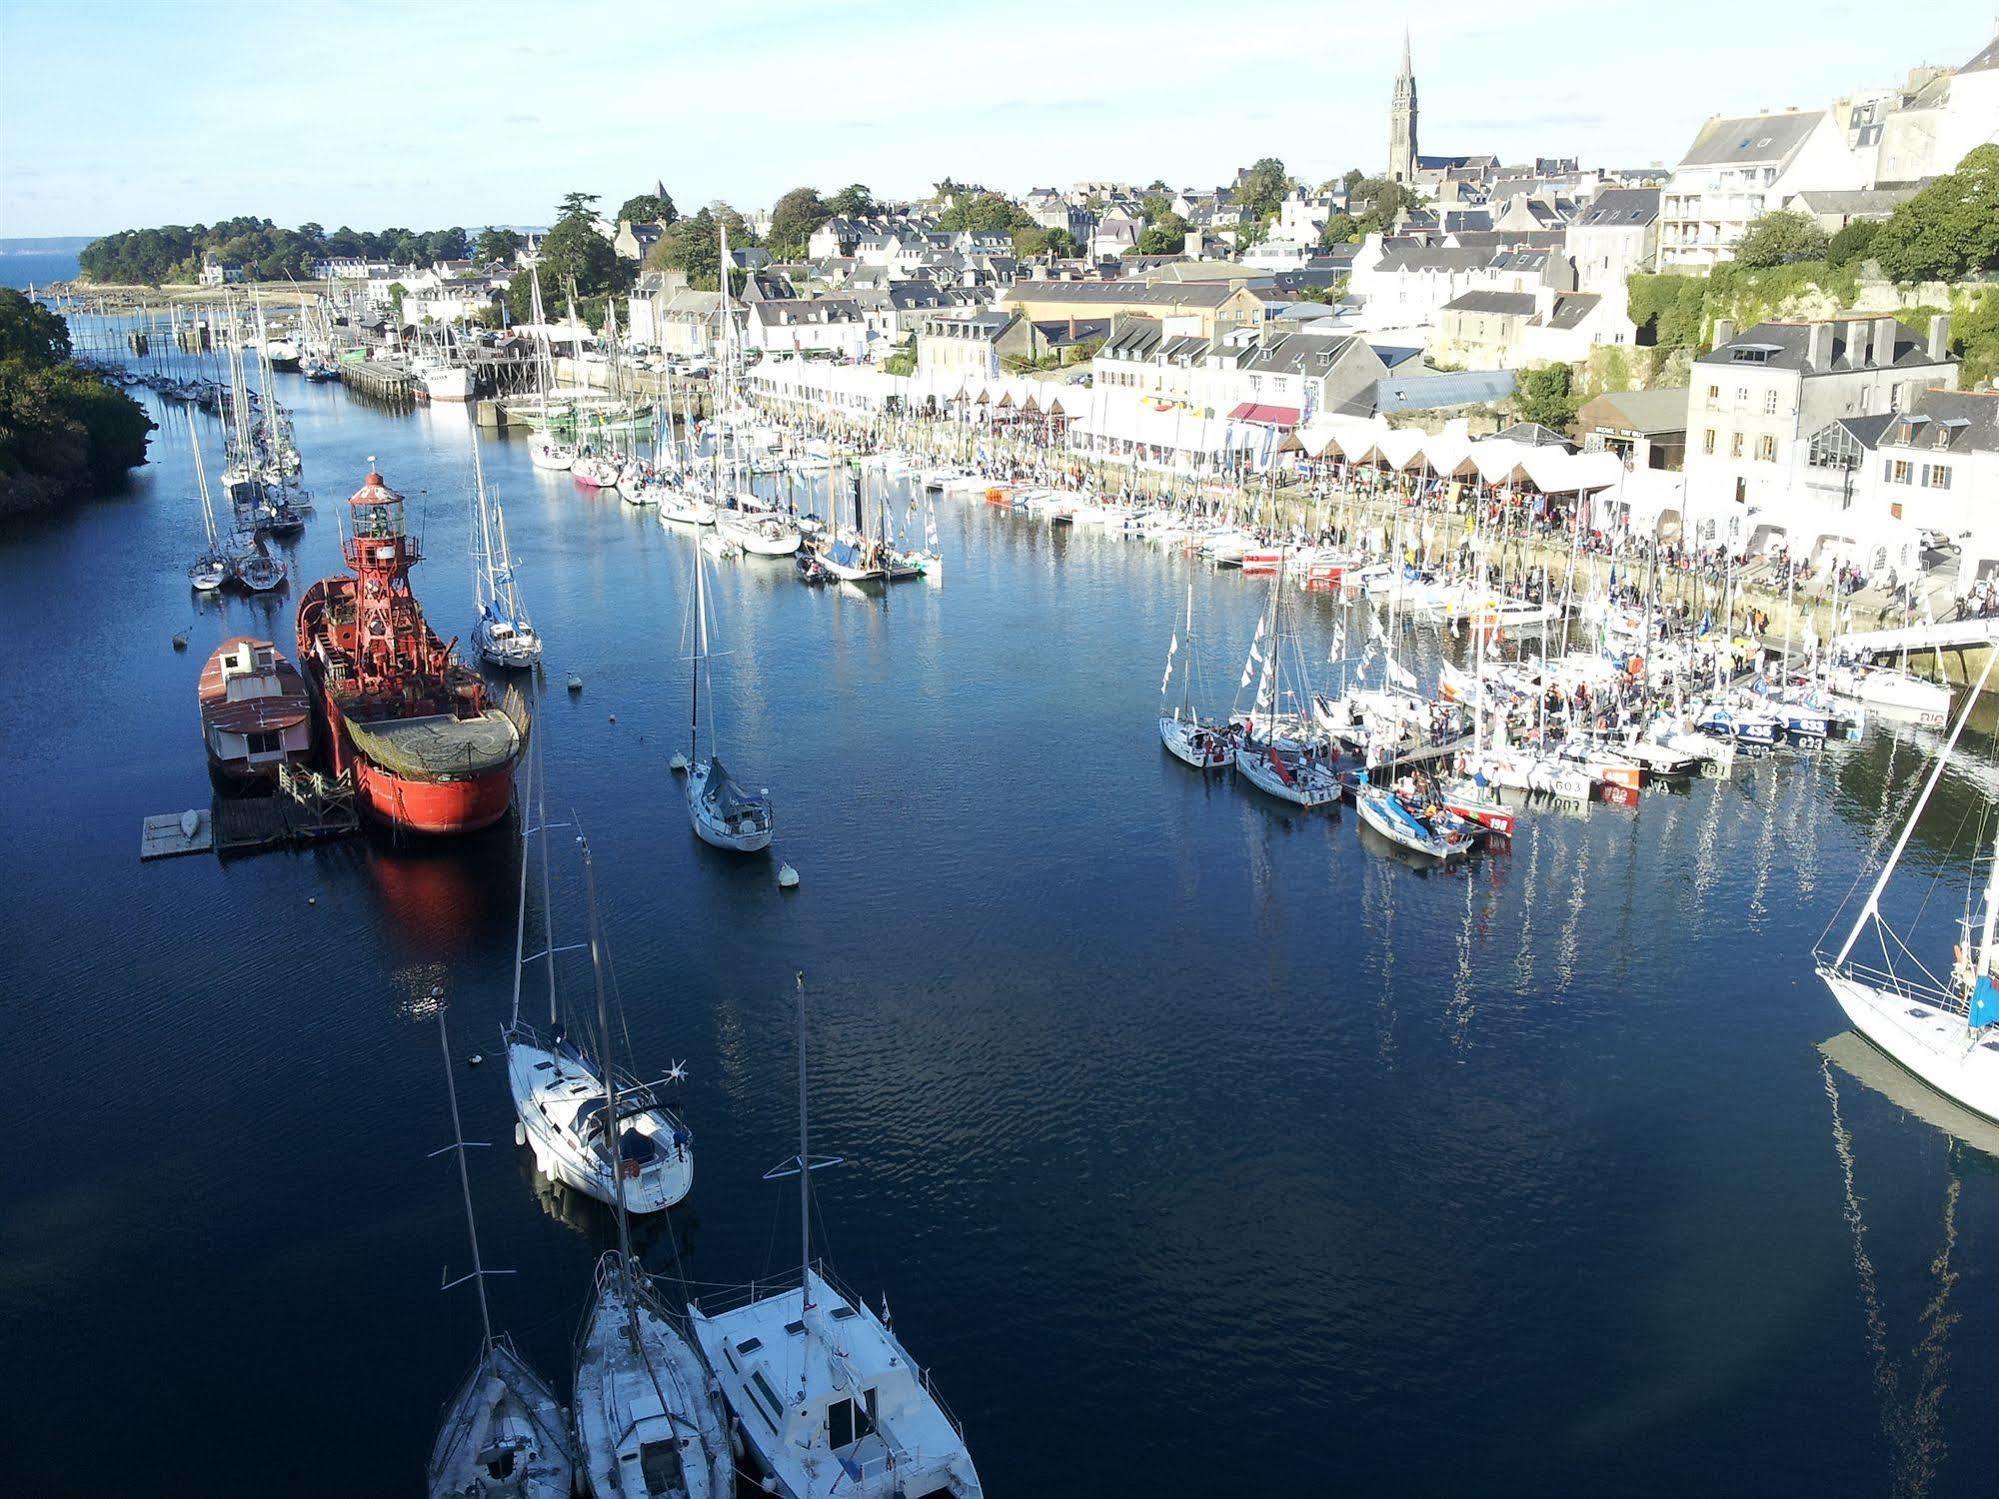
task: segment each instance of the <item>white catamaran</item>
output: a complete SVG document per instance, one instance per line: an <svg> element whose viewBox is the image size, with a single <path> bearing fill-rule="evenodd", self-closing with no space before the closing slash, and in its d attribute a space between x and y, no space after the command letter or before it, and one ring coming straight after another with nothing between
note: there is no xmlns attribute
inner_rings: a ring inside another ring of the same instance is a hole
<svg viewBox="0 0 1999 1499"><path fill-rule="evenodd" d="M1817 971L1859 1033L1939 1093L1989 1119L1999 1120L1999 917L1999 840L1983 892L1982 910L1974 921L1968 902L1962 941L1957 945L1947 979L1938 977L1885 925L1879 902L1993 668L1990 658L1977 684L1965 697L1954 726L1909 817L1854 926L1834 957L1820 956ZM1853 951L1871 923L1877 930L1880 958L1857 961Z"/></svg>

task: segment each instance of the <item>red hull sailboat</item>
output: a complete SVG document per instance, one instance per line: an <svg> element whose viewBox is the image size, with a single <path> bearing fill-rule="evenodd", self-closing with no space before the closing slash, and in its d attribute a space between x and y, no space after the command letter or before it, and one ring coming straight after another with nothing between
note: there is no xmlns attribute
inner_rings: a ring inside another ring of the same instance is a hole
<svg viewBox="0 0 1999 1499"><path fill-rule="evenodd" d="M434 835L470 832L499 821L510 805L514 770L527 744L528 720L524 701L511 688L502 707L490 703L484 679L454 658L455 640L443 644L429 627L409 585L408 571L422 557L419 542L405 530L403 499L373 470L350 500L350 528L342 548L351 573L319 580L304 593L297 614L298 654L313 683L332 767L337 774L353 770L359 804L372 815L402 830Z"/></svg>

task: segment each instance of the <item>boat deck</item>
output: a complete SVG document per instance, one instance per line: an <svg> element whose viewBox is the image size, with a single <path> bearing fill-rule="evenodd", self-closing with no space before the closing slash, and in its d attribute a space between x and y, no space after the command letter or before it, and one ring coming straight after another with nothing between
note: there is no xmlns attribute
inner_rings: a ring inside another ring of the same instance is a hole
<svg viewBox="0 0 1999 1499"><path fill-rule="evenodd" d="M368 722L347 721L348 732L357 749L387 770L401 775L433 777L482 773L510 764L520 751L521 733L500 709L488 709L479 717L465 719L446 714Z"/></svg>

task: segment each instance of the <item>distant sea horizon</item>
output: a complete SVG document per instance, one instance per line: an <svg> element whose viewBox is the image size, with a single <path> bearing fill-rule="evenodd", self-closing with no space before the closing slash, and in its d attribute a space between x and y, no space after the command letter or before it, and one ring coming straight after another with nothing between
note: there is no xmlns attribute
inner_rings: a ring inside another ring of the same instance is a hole
<svg viewBox="0 0 1999 1499"><path fill-rule="evenodd" d="M79 272L79 251L98 236L45 237L0 239L0 286L22 288L31 284L41 286L53 281L73 279Z"/></svg>

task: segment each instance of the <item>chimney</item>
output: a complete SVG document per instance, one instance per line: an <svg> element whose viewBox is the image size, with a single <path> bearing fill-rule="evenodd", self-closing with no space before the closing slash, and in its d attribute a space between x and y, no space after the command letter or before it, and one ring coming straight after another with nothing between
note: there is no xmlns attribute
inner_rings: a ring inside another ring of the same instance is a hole
<svg viewBox="0 0 1999 1499"><path fill-rule="evenodd" d="M1733 341L1735 336L1735 322L1731 319L1722 318L1716 320L1711 348L1716 349L1722 348Z"/></svg>
<svg viewBox="0 0 1999 1499"><path fill-rule="evenodd" d="M1841 320L1839 327L1848 369L1859 369L1864 367L1867 354L1865 323L1857 320Z"/></svg>
<svg viewBox="0 0 1999 1499"><path fill-rule="evenodd" d="M1948 314L1940 314L1930 317L1927 346L1928 357L1935 362L1943 362L1949 355L1950 318Z"/></svg>
<svg viewBox="0 0 1999 1499"><path fill-rule="evenodd" d="M1811 372L1823 372L1829 367L1833 328L1833 324L1828 321L1817 321L1810 325L1807 344L1806 361Z"/></svg>
<svg viewBox="0 0 1999 1499"><path fill-rule="evenodd" d="M1893 317L1883 317L1875 320L1872 327L1873 342L1872 351L1872 361L1875 366L1885 368L1892 366L1895 360L1895 345L1899 322Z"/></svg>

